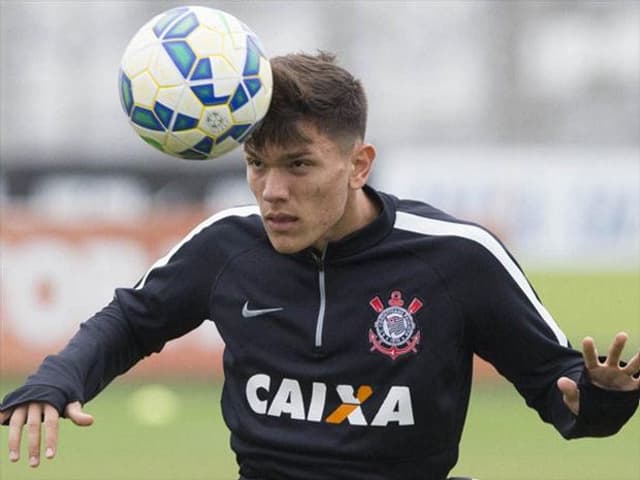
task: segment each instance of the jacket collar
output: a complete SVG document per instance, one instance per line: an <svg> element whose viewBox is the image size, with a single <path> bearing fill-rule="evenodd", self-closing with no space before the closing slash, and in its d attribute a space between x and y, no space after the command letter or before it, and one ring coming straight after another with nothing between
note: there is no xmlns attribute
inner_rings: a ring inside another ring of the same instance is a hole
<svg viewBox="0 0 640 480"><path fill-rule="evenodd" d="M363 188L368 197L372 199L380 208L380 213L373 221L336 242L329 242L324 257L326 262L330 262L359 253L372 247L382 241L391 231L395 222L396 212L396 198L390 195L377 191L366 184ZM308 249L301 253L308 255L312 249Z"/></svg>

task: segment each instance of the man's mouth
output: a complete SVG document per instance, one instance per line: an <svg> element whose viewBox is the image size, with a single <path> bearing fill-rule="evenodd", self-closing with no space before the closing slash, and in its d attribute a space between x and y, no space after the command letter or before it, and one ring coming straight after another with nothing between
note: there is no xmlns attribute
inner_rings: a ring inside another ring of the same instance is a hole
<svg viewBox="0 0 640 480"><path fill-rule="evenodd" d="M264 220L266 224L271 231L278 232L283 232L288 230L298 221L298 217L289 214L283 213L270 213L264 216Z"/></svg>

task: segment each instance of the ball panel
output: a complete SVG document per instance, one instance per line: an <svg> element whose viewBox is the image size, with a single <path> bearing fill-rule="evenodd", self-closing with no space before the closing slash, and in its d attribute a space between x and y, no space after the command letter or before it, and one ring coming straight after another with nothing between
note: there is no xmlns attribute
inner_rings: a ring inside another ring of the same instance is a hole
<svg viewBox="0 0 640 480"><path fill-rule="evenodd" d="M207 136L205 136L202 140L195 145L194 145L193 149L206 155L209 155L211 151L214 144L214 143L213 139Z"/></svg>
<svg viewBox="0 0 640 480"><path fill-rule="evenodd" d="M261 57L258 49L255 43L251 37L247 37L246 57L243 71L243 75L248 76L253 75L257 75L260 70L260 59Z"/></svg>
<svg viewBox="0 0 640 480"><path fill-rule="evenodd" d="M189 37L188 40L189 44L196 55L201 58L218 54L223 49L223 35L219 32L200 26L202 27L196 29Z"/></svg>
<svg viewBox="0 0 640 480"><path fill-rule="evenodd" d="M151 75L146 71L132 79L131 84L132 93L135 104L150 107L153 105L158 88L158 86Z"/></svg>
<svg viewBox="0 0 640 480"><path fill-rule="evenodd" d="M232 33L241 32L245 32L244 24L235 17L229 14L223 12L223 18L225 22L227 28L227 32Z"/></svg>
<svg viewBox="0 0 640 480"><path fill-rule="evenodd" d="M267 59L261 56L260 63L260 74L259 78L261 86L253 95L251 101L253 105L256 117L259 119L263 118L266 114L270 104L272 92L272 88L273 80L270 65ZM256 77L254 77L245 80L245 82L253 80Z"/></svg>
<svg viewBox="0 0 640 480"><path fill-rule="evenodd" d="M235 139L240 143L243 143L249 136L253 130L257 127L258 123L254 123L248 126L250 127L248 128Z"/></svg>
<svg viewBox="0 0 640 480"><path fill-rule="evenodd" d="M224 56L221 55L211 56L210 60L212 65L213 72L213 76L217 81L221 79L233 79L234 82L237 82L240 75L240 71L233 66L235 65Z"/></svg>
<svg viewBox="0 0 640 480"><path fill-rule="evenodd" d="M185 38L193 31L197 28L199 24L195 14L192 12L187 15L181 18L171 26L167 33L163 37L163 39L181 39Z"/></svg>
<svg viewBox="0 0 640 480"><path fill-rule="evenodd" d="M265 50L259 38L252 32L251 33L251 38L254 44L258 50L261 57L266 58L267 58L267 56L265 52Z"/></svg>
<svg viewBox="0 0 640 480"><path fill-rule="evenodd" d="M120 69L119 82L119 89L121 104L123 109L128 116L130 116L133 108L133 97L131 81L124 72Z"/></svg>
<svg viewBox="0 0 640 480"><path fill-rule="evenodd" d="M135 124L146 129L160 131L164 131L164 128L158 119L152 111L146 108L136 106L133 110L131 117L131 121Z"/></svg>
<svg viewBox="0 0 640 480"><path fill-rule="evenodd" d="M234 77L218 78L214 72L214 80L211 84L213 86L216 97L227 97L228 100L235 92L238 85L239 79L237 75Z"/></svg>
<svg viewBox="0 0 640 480"><path fill-rule="evenodd" d="M166 137L164 144L165 151L174 155L179 152L186 150L191 147L180 140L174 133L169 133Z"/></svg>
<svg viewBox="0 0 640 480"><path fill-rule="evenodd" d="M251 97L254 97L257 92L259 91L262 86L262 83L259 77L254 77L256 78L245 78L243 82L245 86Z"/></svg>
<svg viewBox="0 0 640 480"><path fill-rule="evenodd" d="M151 136L140 135L140 136L146 143L163 152L165 151L163 145L159 142L156 140L150 137Z"/></svg>
<svg viewBox="0 0 640 480"><path fill-rule="evenodd" d="M206 160L208 157L205 155L192 149L188 149L182 152L178 152L175 154L181 158L189 160Z"/></svg>
<svg viewBox="0 0 640 480"><path fill-rule="evenodd" d="M212 74L211 63L209 58L203 58L198 61L190 78L192 80L207 80L212 78Z"/></svg>
<svg viewBox="0 0 640 480"><path fill-rule="evenodd" d="M254 123L256 116L255 107L254 109L253 101L248 101L244 106L231 112L231 116L233 124L249 124Z"/></svg>
<svg viewBox="0 0 640 480"><path fill-rule="evenodd" d="M196 85L191 87L192 91L202 104L206 106L213 105L226 104L230 96L226 95L217 96L215 90L215 84L203 84L201 85Z"/></svg>
<svg viewBox="0 0 640 480"><path fill-rule="evenodd" d="M229 137L221 143L217 143L213 148L210 155L214 157L218 157L237 148L240 144L230 137Z"/></svg>
<svg viewBox="0 0 640 480"><path fill-rule="evenodd" d="M162 87L157 91L156 101L161 103L166 106L174 110L178 108L185 87L181 85L174 87Z"/></svg>
<svg viewBox="0 0 640 480"><path fill-rule="evenodd" d="M244 135L251 126L251 124L236 124L229 129L228 134L230 137L237 141L244 136Z"/></svg>
<svg viewBox="0 0 640 480"><path fill-rule="evenodd" d="M261 119L266 113L269 107L270 102L271 98L271 91L267 91L266 89L262 89L253 97L252 101L256 112L256 116Z"/></svg>
<svg viewBox="0 0 640 480"><path fill-rule="evenodd" d="M172 118L173 118L174 111L170 108L157 101L155 102L154 108L154 112L162 124L166 129L170 128Z"/></svg>
<svg viewBox="0 0 640 480"><path fill-rule="evenodd" d="M228 106L224 105L207 107L204 112L199 126L202 130L216 139L230 128L234 122L230 112Z"/></svg>
<svg viewBox="0 0 640 480"><path fill-rule="evenodd" d="M165 30L171 25L171 23L189 10L189 7L177 7L166 12L156 17L150 21L148 25L152 25L152 31L158 39L160 38Z"/></svg>
<svg viewBox="0 0 640 480"><path fill-rule="evenodd" d="M190 8L196 15L201 25L205 26L221 33L228 33L228 23L227 19L230 15L220 10L197 6Z"/></svg>
<svg viewBox="0 0 640 480"><path fill-rule="evenodd" d="M192 130L179 131L175 131L168 134L165 149L174 152L180 152L192 148L203 140L205 136L203 133L196 129L190 129Z"/></svg>
<svg viewBox="0 0 640 480"><path fill-rule="evenodd" d="M245 105L249 102L249 95L245 90L242 84L238 84L234 93L229 103L229 107L232 112L240 108Z"/></svg>
<svg viewBox="0 0 640 480"><path fill-rule="evenodd" d="M204 108L202 102L196 96L192 91L191 88L185 88L182 93L180 97L179 102L176 107L176 110L186 115L196 118L200 118L203 108Z"/></svg>
<svg viewBox="0 0 640 480"><path fill-rule="evenodd" d="M181 113L178 113L175 121L172 126L172 130L175 132L189 130L191 130L197 127L199 119L185 115Z"/></svg>
<svg viewBox="0 0 640 480"><path fill-rule="evenodd" d="M178 68L174 60L169 56L164 48L159 48L155 57L149 62L148 69L153 77L160 86L170 86L179 85L184 82L184 78L181 72Z"/></svg>
<svg viewBox="0 0 640 480"><path fill-rule="evenodd" d="M232 48L244 51L246 49L247 39L247 33L243 32L230 33L227 38L231 41L229 47Z"/></svg>
<svg viewBox="0 0 640 480"><path fill-rule="evenodd" d="M246 47L236 47L233 42L227 41L225 43L222 55L232 66L233 64L235 68L239 73L243 72L247 56Z"/></svg>
<svg viewBox="0 0 640 480"><path fill-rule="evenodd" d="M260 72L259 77L262 83L269 95L271 95L272 86L273 84L273 80L271 68L269 61L266 56L260 56L260 66L259 68Z"/></svg>
<svg viewBox="0 0 640 480"><path fill-rule="evenodd" d="M162 44L165 50L184 78L188 78L190 72L197 58L187 42L181 40L179 41L167 41Z"/></svg>
<svg viewBox="0 0 640 480"><path fill-rule="evenodd" d="M132 122L131 124L136 133L148 143L149 143L148 139L151 139L157 144L164 147L167 137L167 132L165 131L147 129L136 124Z"/></svg>

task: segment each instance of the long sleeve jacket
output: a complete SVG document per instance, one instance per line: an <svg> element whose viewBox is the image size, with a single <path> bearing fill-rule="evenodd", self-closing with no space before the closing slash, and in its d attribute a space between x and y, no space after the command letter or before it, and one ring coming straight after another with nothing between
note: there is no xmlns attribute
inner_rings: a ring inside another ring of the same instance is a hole
<svg viewBox="0 0 640 480"><path fill-rule="evenodd" d="M113 301L84 324L63 351L46 358L36 373L3 400L2 410L30 400L49 402L62 412L67 402L88 402L113 379L153 352L159 352L166 342L198 327L204 321L214 321L225 343L222 409L242 475L249 479L443 480L455 463L470 393L473 353L487 360L515 386L526 402L565 437L604 436L617 432L638 406L638 392L607 392L590 384L579 352L575 351L504 246L484 228L454 218L426 204L399 199L366 187L366 192L380 204L381 213L371 224L320 251L308 250L289 255L278 254L269 243L256 206L223 210L198 226L166 256L155 263L135 287L116 289ZM567 409L555 384L559 376L569 376L581 384L581 412L576 417Z"/></svg>

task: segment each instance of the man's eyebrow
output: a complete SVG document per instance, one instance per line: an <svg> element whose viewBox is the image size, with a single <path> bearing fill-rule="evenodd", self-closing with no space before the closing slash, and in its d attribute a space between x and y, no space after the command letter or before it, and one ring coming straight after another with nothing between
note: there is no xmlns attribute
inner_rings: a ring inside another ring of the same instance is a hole
<svg viewBox="0 0 640 480"><path fill-rule="evenodd" d="M300 149L291 151L284 154L279 157L278 160L283 161L294 159L309 155L311 154L311 150L307 148L302 148Z"/></svg>
<svg viewBox="0 0 640 480"><path fill-rule="evenodd" d="M275 159L278 162L285 162L293 159L297 159L301 157L307 156L312 154L312 152L309 148L305 147L299 147L301 148L284 153ZM253 151L245 150L245 159L252 159L257 158L260 156L258 152Z"/></svg>

